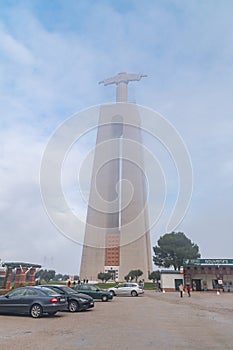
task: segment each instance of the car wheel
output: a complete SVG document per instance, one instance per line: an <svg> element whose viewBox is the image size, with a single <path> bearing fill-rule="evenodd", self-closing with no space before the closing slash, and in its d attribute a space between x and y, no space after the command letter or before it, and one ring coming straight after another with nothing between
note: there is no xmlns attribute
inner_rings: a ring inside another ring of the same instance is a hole
<svg viewBox="0 0 233 350"><path fill-rule="evenodd" d="M113 296L115 296L115 292L112 290L111 289L110 294Z"/></svg>
<svg viewBox="0 0 233 350"><path fill-rule="evenodd" d="M133 290L131 293L132 296L134 297L138 295L136 291Z"/></svg>
<svg viewBox="0 0 233 350"><path fill-rule="evenodd" d="M68 308L70 312L76 312L78 309L78 304L75 300L71 300L69 303Z"/></svg>
<svg viewBox="0 0 233 350"><path fill-rule="evenodd" d="M42 316L43 312L42 308L39 304L36 304L32 305L32 306L30 310L30 313L31 317L36 318L38 318Z"/></svg>
<svg viewBox="0 0 233 350"><path fill-rule="evenodd" d="M102 301L105 302L109 301L108 300L108 299L107 295L103 295L102 297Z"/></svg>

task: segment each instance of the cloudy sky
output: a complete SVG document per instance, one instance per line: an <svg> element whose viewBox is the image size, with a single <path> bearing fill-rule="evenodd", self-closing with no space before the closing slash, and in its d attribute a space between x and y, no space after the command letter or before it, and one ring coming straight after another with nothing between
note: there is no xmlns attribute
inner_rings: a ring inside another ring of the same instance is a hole
<svg viewBox="0 0 233 350"><path fill-rule="evenodd" d="M233 2L229 0L189 0L159 0L155 1L119 0L65 0L5 0L0 2L0 204L0 258L4 261L24 261L42 264L44 268L52 268L61 273L78 274L82 247L59 232L47 216L42 202L40 188L40 172L41 160L46 146L55 129L70 116L89 107L115 101L115 87L98 85L99 81L123 71L148 74L140 83L129 84L129 100L157 111L169 121L181 136L189 151L193 169L193 192L190 206L183 220L175 230L184 232L191 240L198 244L203 258L233 258L232 248L233 244L232 214L233 202L233 55ZM155 245L159 237L164 234L163 224L158 224L151 232L152 244ZM81 159L87 143L83 141L76 150L77 161ZM164 171L167 178L169 195L169 182L173 177L165 160ZM78 209L85 215L85 204ZM75 202L76 193L70 196ZM169 212L169 205L164 215Z"/></svg>

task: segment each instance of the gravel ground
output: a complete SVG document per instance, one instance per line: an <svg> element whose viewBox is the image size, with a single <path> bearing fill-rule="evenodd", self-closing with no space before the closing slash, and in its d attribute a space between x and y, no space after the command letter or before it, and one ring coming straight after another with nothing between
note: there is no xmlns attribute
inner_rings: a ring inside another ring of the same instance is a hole
<svg viewBox="0 0 233 350"><path fill-rule="evenodd" d="M186 294L181 299L178 293L157 293L153 291L145 291L144 296L134 297L115 297L111 302L96 302L93 310L72 314L67 312L59 313L53 317L45 316L39 319L33 319L27 316L0 315L0 350L77 350L89 350L93 349L100 350L123 350L132 349L136 350L157 349L198 349L233 349L233 294L227 293L219 295L212 293L193 293L190 299Z"/></svg>

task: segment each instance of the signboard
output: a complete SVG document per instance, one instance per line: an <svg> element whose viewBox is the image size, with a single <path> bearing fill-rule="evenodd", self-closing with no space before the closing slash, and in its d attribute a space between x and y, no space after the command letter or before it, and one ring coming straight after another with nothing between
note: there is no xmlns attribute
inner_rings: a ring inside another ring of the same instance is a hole
<svg viewBox="0 0 233 350"><path fill-rule="evenodd" d="M233 265L233 259L183 259L183 265Z"/></svg>

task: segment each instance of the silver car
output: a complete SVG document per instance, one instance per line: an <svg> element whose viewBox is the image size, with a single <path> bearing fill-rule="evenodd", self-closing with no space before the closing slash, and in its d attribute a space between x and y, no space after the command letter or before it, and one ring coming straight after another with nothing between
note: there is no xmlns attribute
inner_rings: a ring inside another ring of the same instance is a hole
<svg viewBox="0 0 233 350"><path fill-rule="evenodd" d="M115 286L108 289L108 290L113 296L120 295L124 296L125 295L137 296L144 293L143 287L141 286L137 283L122 283Z"/></svg>

